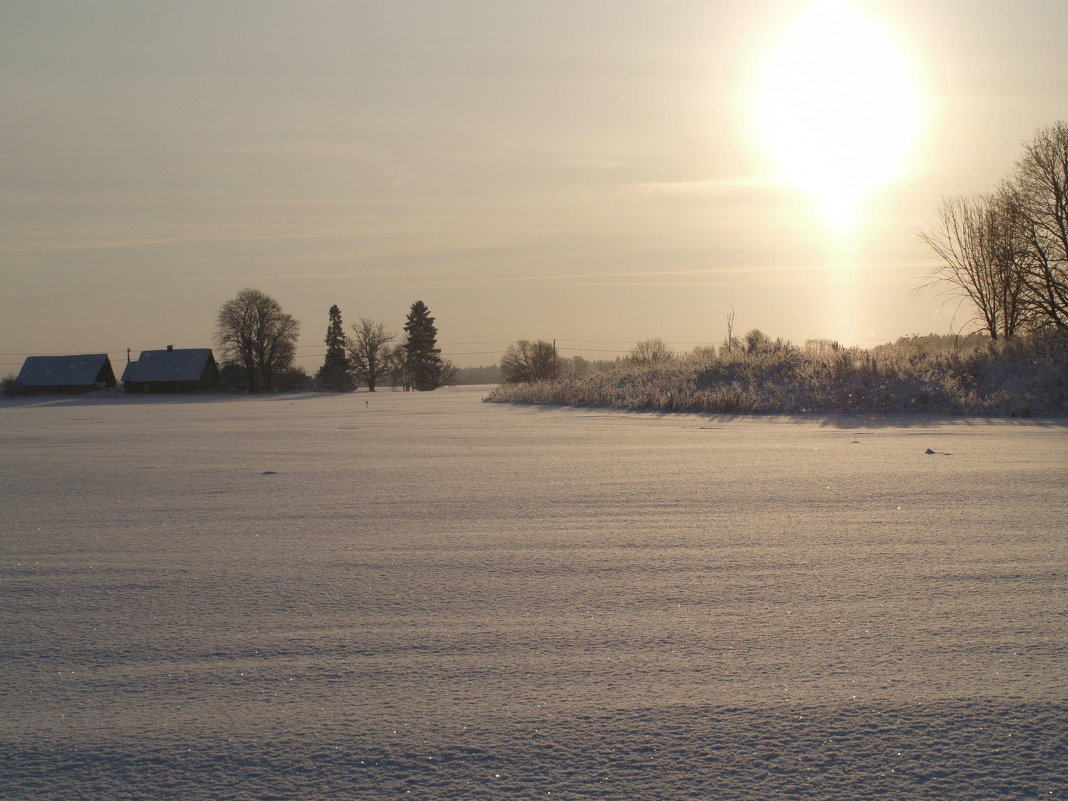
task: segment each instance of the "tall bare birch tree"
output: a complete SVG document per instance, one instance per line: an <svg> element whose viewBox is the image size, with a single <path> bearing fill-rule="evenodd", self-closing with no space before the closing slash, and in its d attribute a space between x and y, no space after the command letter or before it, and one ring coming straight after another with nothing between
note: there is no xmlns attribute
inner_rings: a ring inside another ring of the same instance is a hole
<svg viewBox="0 0 1068 801"><path fill-rule="evenodd" d="M1011 192L1004 190L995 193L967 197L959 196L942 199L939 206L939 222L932 229L919 232L920 237L941 260L933 275L933 283L947 285L954 294L962 294L971 302L978 320L994 340L1014 337L1022 321L1024 284L1022 273L1022 233L1020 213Z"/></svg>
<svg viewBox="0 0 1068 801"><path fill-rule="evenodd" d="M1024 272L1029 310L1033 323L1051 325L1062 330L1068 329L1068 123L1061 121L1037 131L1025 147L1012 182L1014 196L1024 218L1028 261Z"/></svg>

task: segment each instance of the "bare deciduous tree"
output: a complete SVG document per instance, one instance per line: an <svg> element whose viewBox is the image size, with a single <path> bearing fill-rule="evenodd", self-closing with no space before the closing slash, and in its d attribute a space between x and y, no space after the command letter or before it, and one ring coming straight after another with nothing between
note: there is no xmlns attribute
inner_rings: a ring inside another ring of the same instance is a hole
<svg viewBox="0 0 1068 801"><path fill-rule="evenodd" d="M349 346L349 356L355 376L367 386L369 391L375 391L376 385L392 370L389 345L396 338L395 334L386 330L384 324L361 317L359 322L351 327L354 333Z"/></svg>
<svg viewBox="0 0 1068 801"><path fill-rule="evenodd" d="M409 367L407 350L402 342L397 345L387 348L384 355L388 374L391 378L394 389L399 386L406 392L413 388L412 376Z"/></svg>
<svg viewBox="0 0 1068 801"><path fill-rule="evenodd" d="M726 319L726 336L724 342L724 347L727 353L731 353L736 343L733 333L735 318L735 311L732 305L731 310Z"/></svg>
<svg viewBox="0 0 1068 801"><path fill-rule="evenodd" d="M661 338L654 338L637 343L628 356L628 360L633 364L645 366L653 366L671 361L675 358L675 354Z"/></svg>
<svg viewBox="0 0 1068 801"><path fill-rule="evenodd" d="M1024 272L1029 310L1035 324L1050 324L1062 330L1068 329L1068 123L1061 121L1037 131L1030 142L1026 143L1011 185L1015 201L1024 219L1028 261Z"/></svg>
<svg viewBox="0 0 1068 801"><path fill-rule="evenodd" d="M551 342L541 340L533 342L521 340L508 347L500 362L502 383L527 383L556 378L558 366L555 347Z"/></svg>
<svg viewBox="0 0 1068 801"><path fill-rule="evenodd" d="M1023 275L1023 222L1014 192L1004 188L996 193L965 197L944 198L940 201L938 226L919 233L920 238L941 260L933 275L933 282L948 285L953 293L962 293L971 303L983 327L994 340L1013 337L1022 321L1024 286Z"/></svg>
<svg viewBox="0 0 1068 801"><path fill-rule="evenodd" d="M272 391L275 377L292 366L300 325L299 321L283 311L280 305L275 299L256 289L246 288L231 300L223 304L217 315L216 343L226 357L245 369L249 392Z"/></svg>
<svg viewBox="0 0 1068 801"><path fill-rule="evenodd" d="M945 284L971 302L984 329L994 339L1011 337L1023 327L1068 330L1068 123L1060 122L1038 130L1025 147L1012 178L994 193L975 197L942 199L938 226L919 235L942 261L933 273L934 283Z"/></svg>
<svg viewBox="0 0 1068 801"><path fill-rule="evenodd" d="M441 370L439 378L439 382L441 386L450 386L457 383L460 368L455 363L448 359L443 359L441 363Z"/></svg>

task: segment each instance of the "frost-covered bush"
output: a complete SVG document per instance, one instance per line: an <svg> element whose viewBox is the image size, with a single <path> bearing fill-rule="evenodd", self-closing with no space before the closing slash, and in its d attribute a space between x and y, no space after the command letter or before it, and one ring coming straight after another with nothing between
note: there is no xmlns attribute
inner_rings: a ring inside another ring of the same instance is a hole
<svg viewBox="0 0 1068 801"><path fill-rule="evenodd" d="M802 349L777 340L772 346L699 353L656 366L626 365L583 375L565 375L556 380L500 386L489 395L488 401L611 407L620 409L720 413L844 413L921 411L982 414L1062 413L1068 410L1068 345L1063 337L1049 335L998 347L987 344L950 347L944 338L935 337L928 348L919 347L920 337L869 350L834 347Z"/></svg>

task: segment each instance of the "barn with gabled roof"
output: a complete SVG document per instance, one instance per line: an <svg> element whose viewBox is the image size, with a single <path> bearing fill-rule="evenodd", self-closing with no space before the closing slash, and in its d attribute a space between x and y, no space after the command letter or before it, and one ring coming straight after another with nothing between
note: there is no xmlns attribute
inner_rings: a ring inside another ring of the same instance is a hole
<svg viewBox="0 0 1068 801"><path fill-rule="evenodd" d="M115 387L117 382L108 354L81 354L62 356L31 356L26 358L15 382L15 391L20 394L69 393L84 392Z"/></svg>
<svg viewBox="0 0 1068 801"><path fill-rule="evenodd" d="M124 391L128 393L178 393L208 391L218 384L219 372L211 348L177 349L169 346L164 350L153 350L141 351L137 360L128 364L122 378Z"/></svg>

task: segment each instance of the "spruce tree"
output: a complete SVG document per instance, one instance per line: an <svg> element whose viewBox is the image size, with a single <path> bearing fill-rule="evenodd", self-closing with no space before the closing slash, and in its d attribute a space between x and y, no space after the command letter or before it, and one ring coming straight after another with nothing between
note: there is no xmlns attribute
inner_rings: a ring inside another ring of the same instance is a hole
<svg viewBox="0 0 1068 801"><path fill-rule="evenodd" d="M406 355L406 367L414 389L423 391L435 389L440 386L442 366L440 351L436 346L437 329L426 305L420 300L412 304L404 328L407 337L403 347Z"/></svg>
<svg viewBox="0 0 1068 801"><path fill-rule="evenodd" d="M339 307L335 304L329 308L329 322L325 338L327 348L323 366L319 370L316 377L318 386L322 389L340 392L352 391L355 387L351 366L346 350L347 341L344 331Z"/></svg>

